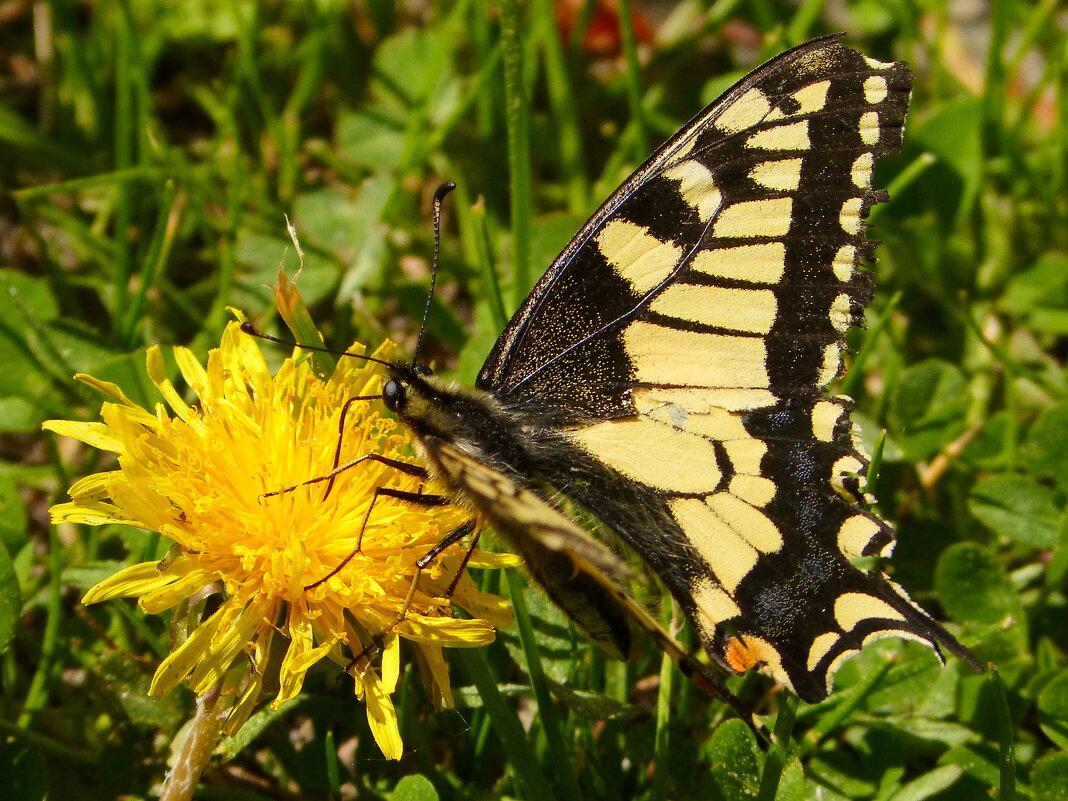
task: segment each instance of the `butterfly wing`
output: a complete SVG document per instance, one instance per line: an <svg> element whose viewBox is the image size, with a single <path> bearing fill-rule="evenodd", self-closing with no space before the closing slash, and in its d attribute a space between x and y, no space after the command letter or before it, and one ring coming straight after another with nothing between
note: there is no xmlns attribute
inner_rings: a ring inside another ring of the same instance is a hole
<svg viewBox="0 0 1068 801"><path fill-rule="evenodd" d="M864 218L885 195L870 188L874 159L899 149L912 81L905 64L875 62L827 37L796 47L757 69L696 117L656 153L600 208L548 270L504 331L479 376L478 384L514 415L535 414L569 444L546 455L539 469L553 487L585 506L638 550L686 609L710 654L731 671L759 667L810 701L823 698L837 665L871 639L895 634L941 645L975 664L975 658L883 575L854 567L855 557L890 554L893 529L869 510L859 479L869 465L850 419L850 401L822 394L839 373L847 328L859 323L872 292L870 275L857 267L875 248L864 234Z"/></svg>
<svg viewBox="0 0 1068 801"><path fill-rule="evenodd" d="M430 461L469 502L522 559L527 570L550 598L609 654L622 659L629 653L631 624L637 626L653 638L660 648L681 664L703 688L731 705L742 719L752 724L750 713L703 666L691 659L685 649L622 588L622 581L631 575L626 563L587 534L582 528L534 493L519 486L503 473L472 457L454 443L436 436L421 440Z"/></svg>

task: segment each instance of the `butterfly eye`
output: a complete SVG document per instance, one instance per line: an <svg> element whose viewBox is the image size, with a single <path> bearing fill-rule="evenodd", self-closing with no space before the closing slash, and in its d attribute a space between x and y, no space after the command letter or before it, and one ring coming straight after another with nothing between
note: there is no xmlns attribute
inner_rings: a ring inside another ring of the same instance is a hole
<svg viewBox="0 0 1068 801"><path fill-rule="evenodd" d="M405 398L405 389L399 382L394 379L390 379L383 385L382 394L383 402L389 410L396 412L404 404Z"/></svg>

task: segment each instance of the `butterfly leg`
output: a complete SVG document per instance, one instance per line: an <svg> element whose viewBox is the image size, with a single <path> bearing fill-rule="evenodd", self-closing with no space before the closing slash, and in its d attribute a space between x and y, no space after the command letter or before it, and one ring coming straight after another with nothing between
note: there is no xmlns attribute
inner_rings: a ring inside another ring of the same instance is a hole
<svg viewBox="0 0 1068 801"><path fill-rule="evenodd" d="M416 571L414 576L399 617L386 631L392 630L403 620L406 615L417 588L418 583L422 573L439 555L453 545L474 532L477 526L476 521L472 519L465 522L453 530L437 543L422 557L415 562ZM471 544L467 549L460 566L448 587L445 595L445 599L451 599L452 594L472 555L480 534L478 531L473 538Z"/></svg>
<svg viewBox="0 0 1068 801"><path fill-rule="evenodd" d="M324 492L323 501L329 496L338 475L365 461L373 461L393 468L403 473L425 479L429 477L427 471L422 467L372 453L363 455L341 464L341 455L347 417L353 403L368 399L362 396L348 399L342 408L338 425L338 438L331 470L325 474L289 487L263 494L261 497L269 497L284 494L300 487L322 482L328 482Z"/></svg>
<svg viewBox="0 0 1068 801"><path fill-rule="evenodd" d="M336 477L342 469L347 469L348 464L343 468L340 463L346 421L351 405L362 398L355 397L347 400L343 406L339 417L338 430L338 438L334 456L332 470L327 474L328 480L327 486L324 492L323 501L327 498L332 490Z"/></svg>
<svg viewBox="0 0 1068 801"><path fill-rule="evenodd" d="M450 532L415 562L415 571L405 599L396 620L380 632L373 635L371 643L352 659L345 671L351 671L354 667L367 659L371 653L382 648L386 638L406 619L423 572L434 560L450 547L476 531L474 536L454 577L448 587L445 597L450 599L473 554L480 532L476 532L477 524L473 518L461 524Z"/></svg>
<svg viewBox="0 0 1068 801"><path fill-rule="evenodd" d="M327 491L324 495L324 500L328 496L334 481L338 475L366 461L372 461L390 467L408 475L423 478L428 478L428 472L422 467L372 453L361 456L339 465L336 465L327 473L291 486L265 493L259 497L263 498L281 495L303 487L325 481L329 482Z"/></svg>
<svg viewBox="0 0 1068 801"><path fill-rule="evenodd" d="M362 551L362 541L374 507L379 497L388 497L428 507L449 504L449 499L445 496L404 491L385 487L379 487L375 489L370 503L362 521L355 548L329 573L311 584L305 586L305 590L313 589L331 578L341 571L354 557ZM416 467L402 462L396 462L409 468ZM390 462L394 460L384 460Z"/></svg>

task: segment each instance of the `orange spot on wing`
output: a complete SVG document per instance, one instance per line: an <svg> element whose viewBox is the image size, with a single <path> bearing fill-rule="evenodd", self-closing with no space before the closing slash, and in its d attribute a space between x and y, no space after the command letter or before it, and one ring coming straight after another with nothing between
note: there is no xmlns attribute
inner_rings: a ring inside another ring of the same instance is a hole
<svg viewBox="0 0 1068 801"><path fill-rule="evenodd" d="M765 645L758 638L754 638L747 635L741 635L730 638L726 644L724 654L727 664L739 674L762 664L767 664L768 660L765 650Z"/></svg>

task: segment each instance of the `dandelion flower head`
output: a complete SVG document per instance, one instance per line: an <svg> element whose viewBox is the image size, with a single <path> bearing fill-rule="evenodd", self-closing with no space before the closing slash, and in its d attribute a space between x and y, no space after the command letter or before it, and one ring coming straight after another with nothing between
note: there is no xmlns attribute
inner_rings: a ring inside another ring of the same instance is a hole
<svg viewBox="0 0 1068 801"><path fill-rule="evenodd" d="M336 466L369 454L414 464L409 438L377 401L355 401L347 412L343 431L338 431L343 408L350 397L380 392L383 367L360 359L343 356L330 376L315 375L312 361L298 350L272 375L258 343L233 322L203 366L187 348L173 349L178 371L198 401L188 405L169 378L160 348L147 350L148 374L165 401L148 410L131 401L119 386L82 375L78 378L111 398L101 409L102 422L48 421L43 427L118 455L118 469L88 476L70 487L71 502L52 507L52 521L91 524L122 523L158 532L176 543L167 559L129 566L89 590L85 604L121 596L136 597L143 611L157 614L216 592L218 605L158 667L149 693L159 698L185 679L198 695L218 686L234 691L226 731L237 731L271 687L275 707L296 696L310 667L324 658L349 669L365 707L372 733L387 757L398 758L403 749L391 695L399 681L401 640L408 640L418 651L423 680L436 704L452 705L443 647L485 645L511 617L505 601L480 591L464 567L498 567L514 563L506 556L475 551L466 564L470 542L450 547L417 576L415 563L469 516L452 505L421 505L380 494L367 518L377 487L409 493L434 493L425 479L367 459L323 482ZM453 603L471 615L467 620L452 617ZM392 344L377 349L374 357L388 360Z"/></svg>

